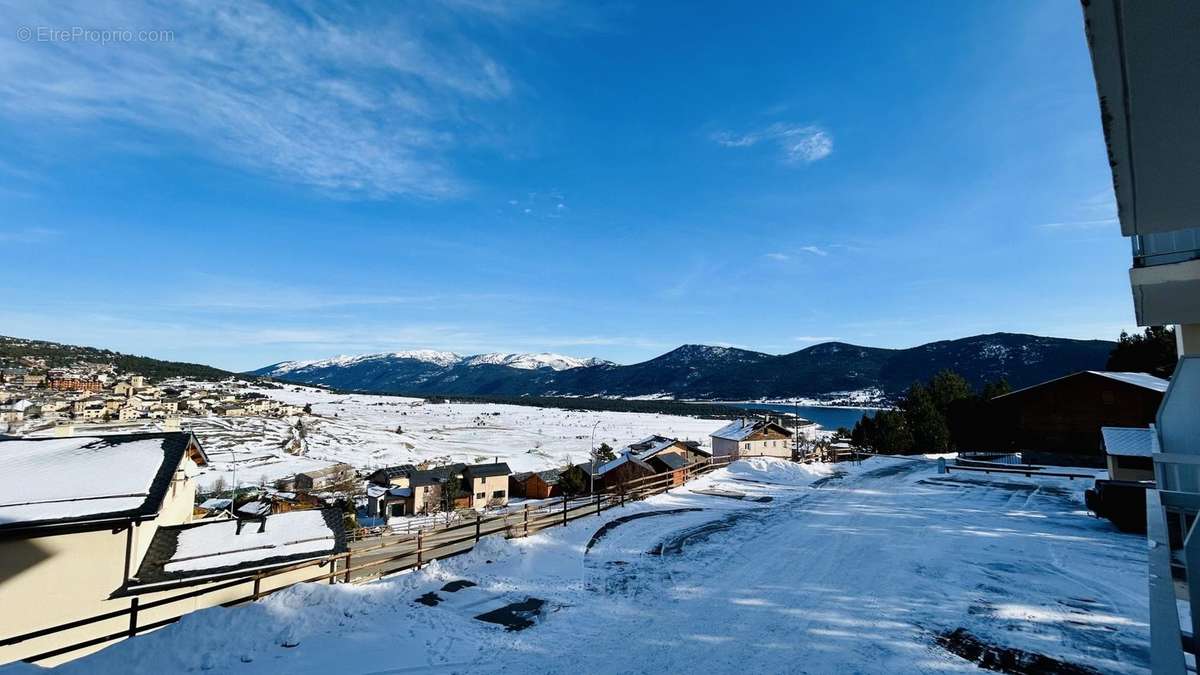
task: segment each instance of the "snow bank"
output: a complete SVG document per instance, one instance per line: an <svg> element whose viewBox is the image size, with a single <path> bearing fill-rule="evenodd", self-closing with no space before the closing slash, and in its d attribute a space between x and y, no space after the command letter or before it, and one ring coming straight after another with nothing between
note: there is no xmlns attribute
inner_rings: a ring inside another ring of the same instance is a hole
<svg viewBox="0 0 1200 675"><path fill-rule="evenodd" d="M835 474L837 465L825 463L799 464L784 459L760 457L737 460L725 469L732 477L749 480L789 485L810 483L814 480Z"/></svg>

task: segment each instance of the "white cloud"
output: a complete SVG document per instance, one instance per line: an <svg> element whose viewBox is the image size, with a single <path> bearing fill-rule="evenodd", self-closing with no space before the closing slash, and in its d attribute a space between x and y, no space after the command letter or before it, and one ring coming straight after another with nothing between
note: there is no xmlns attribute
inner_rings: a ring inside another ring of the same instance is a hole
<svg viewBox="0 0 1200 675"><path fill-rule="evenodd" d="M747 133L737 134L730 132L720 132L712 136L714 142L724 147L737 148L751 147L766 142L772 143L778 147L783 155L783 161L790 164L808 164L829 156L833 150L833 137L828 131L818 125L799 125L780 123L775 123L763 129Z"/></svg>
<svg viewBox="0 0 1200 675"><path fill-rule="evenodd" d="M1071 229L1093 229L1113 227L1118 223L1116 217L1103 219L1072 221L1041 223L1037 227L1048 229L1058 229L1062 230Z"/></svg>
<svg viewBox="0 0 1200 675"><path fill-rule="evenodd" d="M0 230L0 242L15 243L36 243L43 242L58 236L59 232L53 229L38 227L28 227L30 228Z"/></svg>
<svg viewBox="0 0 1200 675"><path fill-rule="evenodd" d="M86 132L101 124L127 125L153 134L160 148L184 138L189 148L218 161L287 181L315 186L333 194L404 195L435 198L459 192L463 187L449 160L450 151L469 140L464 134L484 134L477 112L510 96L514 87L506 68L457 28L470 8L401 13L404 18L374 16L371 11L316 4L287 7L232 1L138 4L75 2L33 4L0 0L0 10L12 26L68 29L73 26L172 31L171 41L101 43L82 41L15 40L13 30L0 37L0 115L31 124L43 122Z"/></svg>
<svg viewBox="0 0 1200 675"><path fill-rule="evenodd" d="M824 257L829 255L828 251L824 248L814 245L805 245L797 248L796 251L800 253L805 253L814 255ZM766 258L781 262L789 261L793 258L792 254L780 252L770 252L763 255Z"/></svg>

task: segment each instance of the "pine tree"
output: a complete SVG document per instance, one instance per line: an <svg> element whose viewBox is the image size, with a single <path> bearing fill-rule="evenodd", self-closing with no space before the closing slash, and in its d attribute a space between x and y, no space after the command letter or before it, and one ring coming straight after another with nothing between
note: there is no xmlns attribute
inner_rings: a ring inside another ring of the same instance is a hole
<svg viewBox="0 0 1200 675"><path fill-rule="evenodd" d="M596 449L596 453L595 455L597 463L601 463L611 461L615 458L615 453L612 447L607 444L602 442L600 446Z"/></svg>
<svg viewBox="0 0 1200 675"><path fill-rule="evenodd" d="M1117 344L1110 354L1105 369L1112 371L1143 372L1169 379L1174 371L1178 357L1174 330L1168 327L1146 327L1143 333L1130 335L1124 331L1120 334Z"/></svg>

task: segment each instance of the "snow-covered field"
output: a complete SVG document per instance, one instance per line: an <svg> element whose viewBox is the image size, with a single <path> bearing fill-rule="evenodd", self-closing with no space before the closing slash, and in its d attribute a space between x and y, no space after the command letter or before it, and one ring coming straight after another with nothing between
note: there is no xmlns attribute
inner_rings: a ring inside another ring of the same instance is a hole
<svg viewBox="0 0 1200 675"><path fill-rule="evenodd" d="M150 673L196 671L231 673L398 673L421 672L776 673L938 673L976 670L976 665L939 647L937 637L962 627L985 643L1032 652L1101 672L1148 672L1145 538L1118 533L1107 522L1087 517L1080 503L1081 481L958 473L939 476L930 460L873 457L859 465L800 465L761 459L742 461L666 494L518 540L490 538L469 554L364 586L302 584L251 606L201 611L164 630L120 644L62 668L65 673ZM528 597L546 601L532 626L516 633L473 617ZM699 508L620 522L597 539L601 526L632 514ZM478 585L451 592L443 585L461 579ZM414 602L429 592L439 596L435 607ZM733 500L731 490L772 501Z"/></svg>
<svg viewBox="0 0 1200 675"><path fill-rule="evenodd" d="M199 480L210 487L220 476L231 485L235 466L239 483L258 483L343 461L361 469L439 458L468 462L500 460L508 462L513 471L538 470L562 466L567 460L586 461L595 425L595 443L619 448L655 433L709 444L708 434L724 425L726 421L657 414L583 411L496 404L431 404L419 399L372 395L340 395L313 388L289 386L285 389L249 388L276 399L301 406L311 403L313 414L298 418L220 417L185 418L182 423L196 433L214 465ZM298 449L289 450L298 435L295 425L299 419L305 427L304 438Z"/></svg>

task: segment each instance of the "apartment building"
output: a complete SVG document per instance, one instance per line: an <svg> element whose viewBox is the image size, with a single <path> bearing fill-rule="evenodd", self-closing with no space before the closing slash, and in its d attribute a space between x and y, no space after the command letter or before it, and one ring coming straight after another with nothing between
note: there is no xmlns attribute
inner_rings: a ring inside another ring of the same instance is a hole
<svg viewBox="0 0 1200 675"><path fill-rule="evenodd" d="M1156 673L1182 674L1187 670L1182 642L1197 652L1194 636L1200 635L1200 575L1200 541L1195 525L1200 509L1200 389L1200 188L1200 57L1200 3L1179 1L1143 2L1114 0L1083 3L1084 26L1088 39L1122 235L1131 240L1132 258L1129 275L1138 325L1175 325L1180 360L1157 413L1151 456L1157 489L1147 494L1147 514L1152 668ZM1188 616L1191 625L1181 632L1180 615Z"/></svg>

